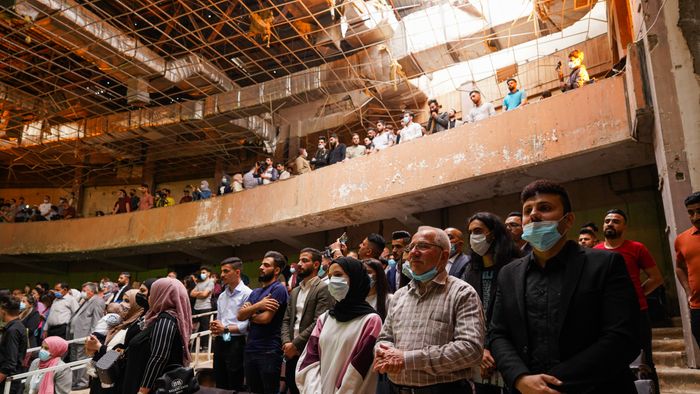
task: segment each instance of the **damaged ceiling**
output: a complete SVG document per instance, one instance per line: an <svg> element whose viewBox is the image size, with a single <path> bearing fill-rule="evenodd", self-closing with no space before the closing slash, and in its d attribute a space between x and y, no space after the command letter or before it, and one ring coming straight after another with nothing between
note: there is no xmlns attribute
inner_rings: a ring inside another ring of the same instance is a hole
<svg viewBox="0 0 700 394"><path fill-rule="evenodd" d="M288 119L280 115L280 110L317 102L314 124L329 130L351 130L369 117L397 118L403 108L420 109L428 98L410 79L561 30L583 17L596 1L547 0L516 1L532 10L506 21L497 21L484 10L483 1L329 0L225 0L1 0L0 7L0 174L4 185L39 184L63 188L73 184L77 176L84 184L122 176L124 181L140 178L144 165L155 168L159 179L170 180L212 175L217 165L240 170L244 163L276 149L282 126L309 119ZM418 23L442 28L439 40L418 45L410 30ZM444 7L451 7L465 19L453 21L457 25L439 24L436 18L444 18Z"/></svg>

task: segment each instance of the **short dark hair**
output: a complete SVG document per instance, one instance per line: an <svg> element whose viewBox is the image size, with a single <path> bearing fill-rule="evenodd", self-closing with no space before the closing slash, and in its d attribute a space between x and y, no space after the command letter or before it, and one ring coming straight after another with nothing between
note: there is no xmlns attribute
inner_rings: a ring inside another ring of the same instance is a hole
<svg viewBox="0 0 700 394"><path fill-rule="evenodd" d="M370 131L376 131L376 130L373 126L369 126L367 129L368 133Z"/></svg>
<svg viewBox="0 0 700 394"><path fill-rule="evenodd" d="M437 105L439 105L437 100L435 99L431 99L429 100L428 101L428 105L433 104L433 103Z"/></svg>
<svg viewBox="0 0 700 394"><path fill-rule="evenodd" d="M695 204L700 203L700 191L691 194L685 199L684 203L686 207L692 204Z"/></svg>
<svg viewBox="0 0 700 394"><path fill-rule="evenodd" d="M628 219L628 218L626 214L623 210L616 208L612 208L614 209L611 209L606 212L606 216L610 214L616 214L622 216L627 223Z"/></svg>
<svg viewBox="0 0 700 394"><path fill-rule="evenodd" d="M378 119L376 123L381 123L379 124L385 125L385 121L382 119Z"/></svg>
<svg viewBox="0 0 700 394"><path fill-rule="evenodd" d="M211 273L212 271L212 270L209 266L205 265L203 265L200 267L200 271L202 270L206 270L206 271Z"/></svg>
<svg viewBox="0 0 700 394"><path fill-rule="evenodd" d="M305 247L300 251L300 255L302 253L310 253L311 255L312 262L317 262L315 261L321 262L322 258L321 252L317 249L310 247Z"/></svg>
<svg viewBox="0 0 700 394"><path fill-rule="evenodd" d="M522 219L522 212L520 211L512 211L507 215L506 219L512 217L518 217Z"/></svg>
<svg viewBox="0 0 700 394"><path fill-rule="evenodd" d="M263 258L272 258L274 262L275 267L280 269L280 273L285 267L287 262L287 258L281 253L276 251L269 251L267 252L266 252Z"/></svg>
<svg viewBox="0 0 700 394"><path fill-rule="evenodd" d="M236 257L229 257L220 262L220 266L222 267L226 265L230 265L233 269L238 269L238 270L242 269L242 261L240 258Z"/></svg>
<svg viewBox="0 0 700 394"><path fill-rule="evenodd" d="M582 228L579 232L580 235L586 234L591 236L594 237L596 236L594 232L591 230L587 228Z"/></svg>
<svg viewBox="0 0 700 394"><path fill-rule="evenodd" d="M66 282L58 282L57 284L61 287L62 291L63 289L70 290L70 287L68 283Z"/></svg>
<svg viewBox="0 0 700 394"><path fill-rule="evenodd" d="M352 137L357 136L358 136L359 139L359 134L357 132L353 132L352 135Z"/></svg>
<svg viewBox="0 0 700 394"><path fill-rule="evenodd" d="M594 222L589 222L580 227L583 229L589 227L595 232L598 232L599 230L597 226Z"/></svg>
<svg viewBox="0 0 700 394"><path fill-rule="evenodd" d="M123 275L130 279L131 278L131 274L130 273L125 271L126 272L121 272L120 275Z"/></svg>
<svg viewBox="0 0 700 394"><path fill-rule="evenodd" d="M572 212L572 206L568 194L564 188L564 187L557 183L547 180L541 179L532 182L524 188L521 194L521 203L524 203L537 194L554 194L560 196L564 210L564 214Z"/></svg>
<svg viewBox="0 0 700 394"><path fill-rule="evenodd" d="M407 110L406 109L403 113L403 114L408 115L412 117L414 117L414 115L411 111Z"/></svg>
<svg viewBox="0 0 700 394"><path fill-rule="evenodd" d="M325 143L326 141L326 137L324 136L320 136L318 140L321 141L322 139Z"/></svg>
<svg viewBox="0 0 700 394"><path fill-rule="evenodd" d="M384 238L380 235L375 233L372 233L367 236L367 241L375 247L375 253L373 253L373 257L375 255L377 256L374 258L378 258L381 254L386 245L386 242Z"/></svg>
<svg viewBox="0 0 700 394"><path fill-rule="evenodd" d="M145 183L143 183L142 182L141 187L143 187L147 189L149 189L149 185Z"/></svg>
<svg viewBox="0 0 700 394"><path fill-rule="evenodd" d="M4 294L0 299L0 307L6 311L11 315L15 315L19 314L20 304L20 299L9 294Z"/></svg>
<svg viewBox="0 0 700 394"><path fill-rule="evenodd" d="M410 242L411 234L407 231L403 230L399 230L392 233L392 240L407 240L407 238Z"/></svg>
<svg viewBox="0 0 700 394"><path fill-rule="evenodd" d="M473 90L469 92L469 96L470 96L475 93L479 93L477 94L481 95L481 92L478 90Z"/></svg>
<svg viewBox="0 0 700 394"><path fill-rule="evenodd" d="M338 139L338 134L336 133L332 133L330 136L330 138L334 138Z"/></svg>
<svg viewBox="0 0 700 394"><path fill-rule="evenodd" d="M516 79L511 77L512 78L508 78L506 81L507 84L508 82L513 81L517 83L517 80Z"/></svg>

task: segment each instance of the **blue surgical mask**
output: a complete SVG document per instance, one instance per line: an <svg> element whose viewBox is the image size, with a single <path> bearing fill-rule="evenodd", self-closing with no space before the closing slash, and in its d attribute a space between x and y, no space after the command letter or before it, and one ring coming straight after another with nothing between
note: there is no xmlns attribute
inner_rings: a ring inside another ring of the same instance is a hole
<svg viewBox="0 0 700 394"><path fill-rule="evenodd" d="M389 259L388 262L389 267L392 268L396 266L397 264L397 262L393 259Z"/></svg>
<svg viewBox="0 0 700 394"><path fill-rule="evenodd" d="M42 348L39 352L38 356L41 361L48 361L50 358L51 360L51 355L49 351L45 349Z"/></svg>
<svg viewBox="0 0 700 394"><path fill-rule="evenodd" d="M319 277L323 277L326 273L326 272L323 266L322 265L319 269L318 274Z"/></svg>
<svg viewBox="0 0 700 394"><path fill-rule="evenodd" d="M296 270L293 266L291 269L290 267L290 273L293 274L297 271Z"/></svg>
<svg viewBox="0 0 700 394"><path fill-rule="evenodd" d="M369 275L370 283L370 288L373 288L375 286L376 282L375 276L371 275Z"/></svg>
<svg viewBox="0 0 700 394"><path fill-rule="evenodd" d="M222 340L225 342L230 342L231 340L231 333L229 332L227 332L222 335Z"/></svg>
<svg viewBox="0 0 700 394"><path fill-rule="evenodd" d="M545 252L549 250L562 238L563 234L559 233L558 226L561 220L544 221L536 222L531 222L523 226L523 233L521 238L529 243L532 247L541 252Z"/></svg>
<svg viewBox="0 0 700 394"><path fill-rule="evenodd" d="M457 252L457 249L456 244L451 244L450 249L450 256L454 256Z"/></svg>
<svg viewBox="0 0 700 394"><path fill-rule="evenodd" d="M346 296L349 290L349 286L346 279L341 277L331 277L328 286L329 294L337 301L342 301Z"/></svg>
<svg viewBox="0 0 700 394"><path fill-rule="evenodd" d="M413 278L413 273L408 262L404 262L402 266L402 273L407 277L412 280Z"/></svg>
<svg viewBox="0 0 700 394"><path fill-rule="evenodd" d="M19 309L20 312L24 311L26 308L26 304L24 302L20 302Z"/></svg>
<svg viewBox="0 0 700 394"><path fill-rule="evenodd" d="M207 275L205 273L201 273L200 275L200 279L202 280L206 280L207 279Z"/></svg>
<svg viewBox="0 0 700 394"><path fill-rule="evenodd" d="M63 298L63 294L61 292L55 291L54 294L55 298L57 298L58 299Z"/></svg>
<svg viewBox="0 0 700 394"><path fill-rule="evenodd" d="M410 118L408 116L404 116L403 119L404 123L407 124L410 122Z"/></svg>
<svg viewBox="0 0 700 394"><path fill-rule="evenodd" d="M432 268L432 269L422 274L419 274L413 273L413 279L419 282L427 282L431 280L436 276L437 272L435 267Z"/></svg>

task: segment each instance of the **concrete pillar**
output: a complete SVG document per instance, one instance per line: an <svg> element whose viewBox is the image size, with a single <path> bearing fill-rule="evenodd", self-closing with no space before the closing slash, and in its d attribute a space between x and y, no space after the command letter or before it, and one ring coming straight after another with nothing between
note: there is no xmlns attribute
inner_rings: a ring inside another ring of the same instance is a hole
<svg viewBox="0 0 700 394"><path fill-rule="evenodd" d="M654 148L659 176L659 188L663 201L665 218L668 226L666 232L671 251L677 234L689 228L690 224L683 201L691 191L700 189L700 175L697 170L700 163L700 139L697 134L700 129L700 115L697 107L700 102L700 84L697 76L693 72L692 61L688 47L678 27L678 0L650 0L647 4L643 27L640 32L644 45L650 78L650 87L654 112ZM676 285L683 324L684 336L689 367L696 368L700 367L700 352L692 336L689 324L689 313L684 292L676 279ZM651 25L658 13L658 19ZM652 30L646 31L648 25Z"/></svg>
<svg viewBox="0 0 700 394"><path fill-rule="evenodd" d="M217 157L215 165L214 178L218 184L221 180L225 172L224 163L223 159ZM215 185L209 185L212 186L217 186Z"/></svg>
<svg viewBox="0 0 700 394"><path fill-rule="evenodd" d="M74 199L72 203L77 215L85 216L83 213L84 200L83 196L85 177L85 170L83 166L75 167L74 173L74 177L72 187L72 191Z"/></svg>

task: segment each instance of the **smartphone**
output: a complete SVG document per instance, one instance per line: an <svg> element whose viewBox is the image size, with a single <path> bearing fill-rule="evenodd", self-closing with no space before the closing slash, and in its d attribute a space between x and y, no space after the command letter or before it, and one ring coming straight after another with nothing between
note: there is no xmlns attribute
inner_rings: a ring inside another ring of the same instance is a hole
<svg viewBox="0 0 700 394"><path fill-rule="evenodd" d="M348 240L347 234L344 232L338 239L339 242L343 244L346 244Z"/></svg>

